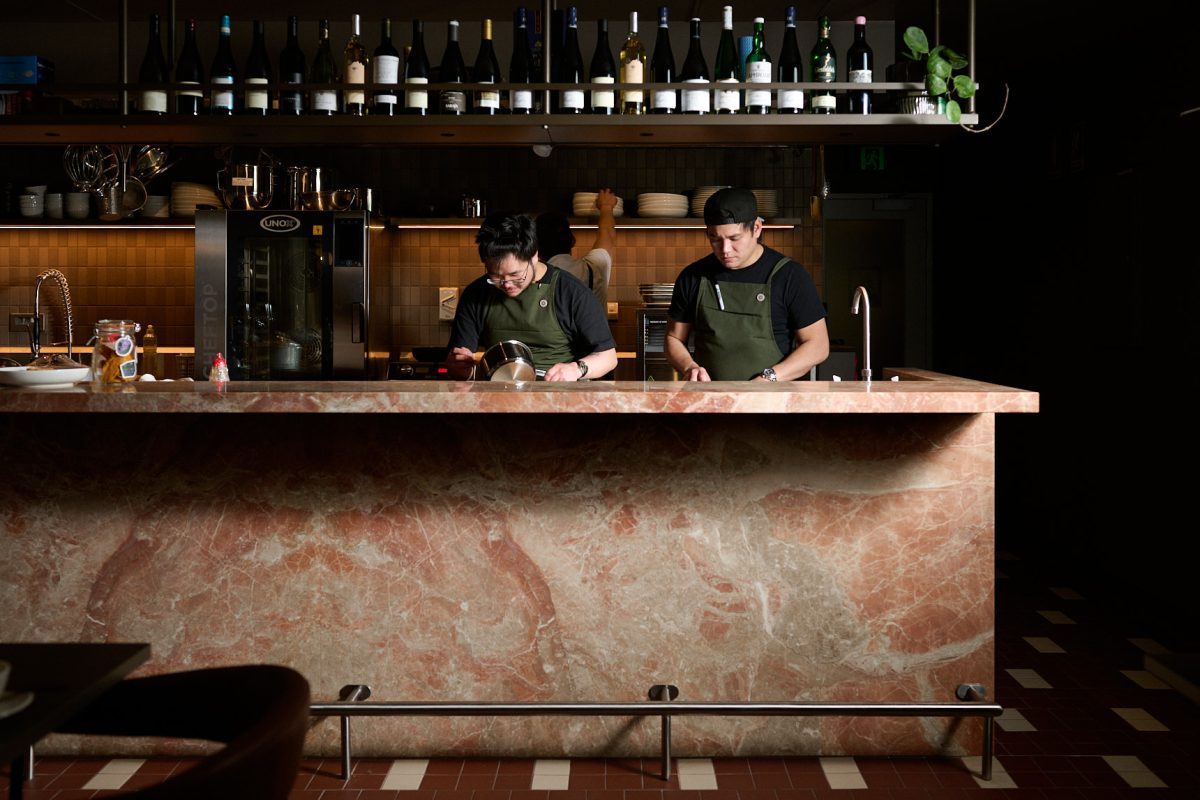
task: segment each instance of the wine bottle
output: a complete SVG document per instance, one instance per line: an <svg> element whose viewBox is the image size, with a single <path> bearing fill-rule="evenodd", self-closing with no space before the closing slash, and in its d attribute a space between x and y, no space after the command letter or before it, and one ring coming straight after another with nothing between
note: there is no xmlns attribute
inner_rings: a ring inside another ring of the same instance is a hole
<svg viewBox="0 0 1200 800"><path fill-rule="evenodd" d="M186 21L184 42L176 65L175 82L181 85L196 88L182 88L176 91L175 100L175 110L177 114L197 115L203 112L203 94L200 88L204 81L204 75L201 58L196 41L196 20L190 18Z"/></svg>
<svg viewBox="0 0 1200 800"><path fill-rule="evenodd" d="M645 48L638 35L638 12L633 10L630 14L630 22L627 37L619 52L620 64L619 78L621 83L630 84L644 84L646 57ZM644 94L643 90L632 90L624 89L622 93L621 110L622 114L632 115L643 114L645 110Z"/></svg>
<svg viewBox="0 0 1200 800"><path fill-rule="evenodd" d="M745 62L745 72L747 83L770 83L772 79L772 64L765 48L764 35L765 21L763 17L756 17L754 21L752 45ZM772 100L770 90L751 90L746 91L747 113L760 114L768 114L771 110Z"/></svg>
<svg viewBox="0 0 1200 800"><path fill-rule="evenodd" d="M812 82L833 83L836 79L836 54L830 39L830 21L828 16L821 16L818 20L818 37L810 52L810 78ZM810 109L813 114L831 114L836 112L836 98L833 90L813 90L810 97Z"/></svg>
<svg viewBox="0 0 1200 800"><path fill-rule="evenodd" d="M448 25L448 39L439 68L437 82L445 84L462 84L466 79L466 69L458 40L459 20L449 20ZM460 115L468 112L465 92L460 89L443 89L440 93L440 113L445 114Z"/></svg>
<svg viewBox="0 0 1200 800"><path fill-rule="evenodd" d="M616 64L609 44L607 19L601 18L597 20L596 43L589 70L589 81L594 87L615 84L617 75ZM592 89L591 96L591 113L595 114L610 115L615 113L615 92L610 89Z"/></svg>
<svg viewBox="0 0 1200 800"><path fill-rule="evenodd" d="M579 42L577 7L569 6L567 16L566 41L559 62L559 74L556 82L581 86L585 81L582 53ZM562 92L558 106L558 113L579 114L584 112L584 92L579 89L567 89Z"/></svg>
<svg viewBox="0 0 1200 800"><path fill-rule="evenodd" d="M361 116L367 113L366 93L362 88L352 89L351 87L362 87L366 81L369 57L361 40L361 19L359 14L353 14L351 18L351 33L343 49L343 81L346 86L343 95L343 113L351 115Z"/></svg>
<svg viewBox="0 0 1200 800"><path fill-rule="evenodd" d="M680 71L680 82L684 84L702 84L707 86L710 81L707 63L702 54L701 41L701 20L697 16L690 19L690 36L689 49ZM705 114L710 112L710 103L711 95L708 89L694 89L682 88L681 93L681 107L684 114Z"/></svg>
<svg viewBox="0 0 1200 800"><path fill-rule="evenodd" d="M473 69L472 80L478 84L496 84L502 79L493 43L493 20L484 18L482 26L481 43ZM500 113L500 92L494 89L480 89L474 93L473 113L493 115Z"/></svg>
<svg viewBox="0 0 1200 800"><path fill-rule="evenodd" d="M243 110L245 114L266 115L271 111L270 91L267 87L272 83L272 69L265 42L265 26L262 20L254 20L252 45L246 64L244 81L247 85ZM250 84L264 87L251 89Z"/></svg>
<svg viewBox="0 0 1200 800"><path fill-rule="evenodd" d="M210 114L233 115L235 108L235 92L231 85L237 83L237 71L232 52L231 41L231 23L229 15L222 15L216 51L211 67L209 81L214 87L210 93Z"/></svg>
<svg viewBox="0 0 1200 800"><path fill-rule="evenodd" d="M866 17L860 15L855 18L854 38L847 51L846 59L847 65L847 80L852 83L870 84L873 79L873 52L866 40ZM872 93L867 89L859 90L857 88L846 93L849 113L858 114L872 114Z"/></svg>
<svg viewBox="0 0 1200 800"><path fill-rule="evenodd" d="M509 83L513 85L509 95L509 111L514 114L531 114L533 110L533 90L516 87L533 83L532 64L532 57L529 46L527 23L528 10L524 7L518 7L514 17L513 46L509 69Z"/></svg>
<svg viewBox="0 0 1200 800"><path fill-rule="evenodd" d="M379 45L375 48L372 59L373 81L379 89L372 97L372 114L391 116L395 114L398 98L394 86L398 83L400 71L400 56L392 41L391 19L384 17L381 24L381 36Z"/></svg>
<svg viewBox="0 0 1200 800"><path fill-rule="evenodd" d="M675 62L671 47L668 26L668 6L660 6L659 11L659 21L651 63L651 76L654 83L672 83L676 81ZM672 114L677 112L677 95L674 89L656 89L651 92L650 112L656 114Z"/></svg>
<svg viewBox="0 0 1200 800"><path fill-rule="evenodd" d="M281 84L301 84L305 82L306 69L305 58L299 43L299 22L297 16L289 16L287 22L287 39L279 57L279 79ZM280 91L279 96L279 110L280 114L295 115L302 114L305 108L304 95L299 91Z"/></svg>
<svg viewBox="0 0 1200 800"><path fill-rule="evenodd" d="M335 115L338 111L338 92L336 88L318 88L318 86L336 86L338 82L338 71L332 52L329 19L321 19L318 26L319 32L318 46L314 58L309 82L315 85L310 91L310 113L318 115Z"/></svg>
<svg viewBox="0 0 1200 800"><path fill-rule="evenodd" d="M718 83L737 83L741 80L737 52L733 34L732 6L726 5L723 9L723 28L719 41L714 67L713 80ZM736 114L740 109L740 90L713 89L713 107L717 114Z"/></svg>
<svg viewBox="0 0 1200 800"><path fill-rule="evenodd" d="M145 53L139 69L139 82L143 84L166 84L170 82L169 73L161 44L161 35L160 18L156 13L149 16L149 36ZM167 90L164 88L142 89L138 106L138 111L143 114L164 115L167 111Z"/></svg>
<svg viewBox="0 0 1200 800"><path fill-rule="evenodd" d="M405 84L405 114L414 115L426 115L429 111L429 95L426 86L429 82L431 68L424 44L423 35L423 22L419 19L412 19L412 41L405 62L404 80Z"/></svg>
<svg viewBox="0 0 1200 800"><path fill-rule="evenodd" d="M795 25L796 21L796 6L788 6L786 10L784 36L778 61L777 76L777 83L802 83L804 79L803 63L797 41ZM776 106L778 114L798 114L804 111L803 90L798 87L777 89Z"/></svg>

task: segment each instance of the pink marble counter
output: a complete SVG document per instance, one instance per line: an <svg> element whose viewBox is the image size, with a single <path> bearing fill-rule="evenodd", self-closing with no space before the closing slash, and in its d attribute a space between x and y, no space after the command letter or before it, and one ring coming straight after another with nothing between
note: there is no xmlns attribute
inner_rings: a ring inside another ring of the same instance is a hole
<svg viewBox="0 0 1200 800"><path fill-rule="evenodd" d="M604 413L625 414L664 413L1021 413L1038 411L1038 393L919 370L901 370L901 381L757 383L592 382L556 384L543 382L512 384L408 381L236 382L220 385L203 382L151 382L94 388L86 384L61 389L0 389L0 412L300 413Z"/></svg>
<svg viewBox="0 0 1200 800"><path fill-rule="evenodd" d="M138 385L126 391L0 389L0 504L5 550L0 569L0 640L148 641L153 649L144 673L244 662L286 663L307 675L316 700L334 700L343 684L366 683L378 700L635 701L654 684L671 683L690 701L951 701L961 682L994 687L993 623L996 411L1036 411L1037 394L948 377L927 381L777 385L604 384L514 387L411 383L291 385ZM658 755L659 720L606 717L357 718L354 753L379 756L493 755ZM912 718L685 717L672 724L675 755L980 753L981 722ZM337 723L328 719L309 733L309 754L336 755ZM103 746L61 737L47 740L41 752L98 752ZM251 412L379 411L404 413L156 413L215 410ZM131 743L128 754L155 752L160 743Z"/></svg>

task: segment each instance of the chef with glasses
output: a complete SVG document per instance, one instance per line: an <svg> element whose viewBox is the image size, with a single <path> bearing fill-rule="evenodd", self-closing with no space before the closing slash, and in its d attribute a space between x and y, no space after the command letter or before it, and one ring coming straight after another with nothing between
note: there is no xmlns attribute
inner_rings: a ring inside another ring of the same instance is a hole
<svg viewBox="0 0 1200 800"><path fill-rule="evenodd" d="M616 347L603 308L587 286L568 273L539 261L535 222L529 215L497 213L486 217L475 237L484 273L465 288L457 308L450 337L447 369L456 379L471 379L475 366L475 352L506 340L518 340L530 348L536 370L548 381L573 381L598 378L610 373L617 365Z"/></svg>

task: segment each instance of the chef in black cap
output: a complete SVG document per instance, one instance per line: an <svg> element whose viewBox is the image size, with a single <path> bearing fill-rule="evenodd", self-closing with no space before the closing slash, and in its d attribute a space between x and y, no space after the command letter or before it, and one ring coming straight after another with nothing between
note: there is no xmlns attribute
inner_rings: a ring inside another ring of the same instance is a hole
<svg viewBox="0 0 1200 800"><path fill-rule="evenodd" d="M714 192L703 208L707 235L712 253L684 268L675 281L666 334L666 357L682 379L699 381L728 380L790 381L803 376L829 356L829 342L824 308L813 281L803 266L760 242L764 222L758 215L756 196L749 189L727 188ZM690 338L694 346L694 353L687 346Z"/></svg>

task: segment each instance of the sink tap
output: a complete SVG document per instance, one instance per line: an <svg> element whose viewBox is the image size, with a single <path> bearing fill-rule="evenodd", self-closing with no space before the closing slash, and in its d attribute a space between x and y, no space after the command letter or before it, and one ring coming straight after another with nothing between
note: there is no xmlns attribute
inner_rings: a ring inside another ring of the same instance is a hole
<svg viewBox="0 0 1200 800"><path fill-rule="evenodd" d="M870 333L870 303L866 288L860 285L856 289L853 296L851 308L851 313L858 316L861 302L863 310L862 314L863 320L863 344L864 366L861 372L862 381L871 382Z"/></svg>
<svg viewBox="0 0 1200 800"><path fill-rule="evenodd" d="M68 283L64 274L56 269L48 269L39 274L36 279L33 324L30 332L31 338L31 349L33 357L37 359L40 353L41 339L41 319L40 296L41 285L46 279L51 278L59 285L64 311L64 315L66 326L66 342L68 350L68 358L73 358L72 329L73 329L72 308Z"/></svg>

